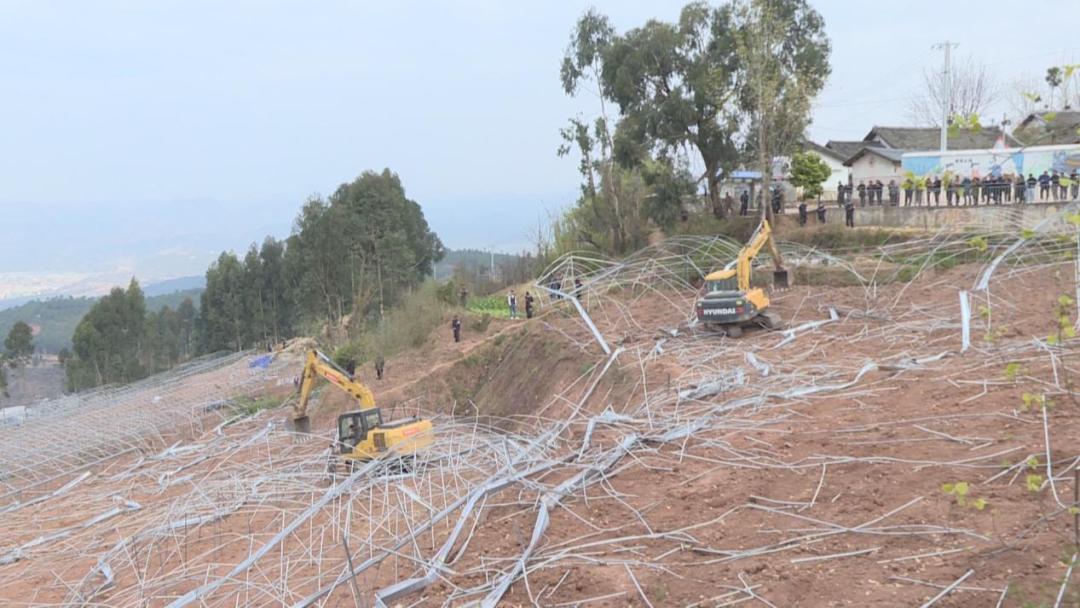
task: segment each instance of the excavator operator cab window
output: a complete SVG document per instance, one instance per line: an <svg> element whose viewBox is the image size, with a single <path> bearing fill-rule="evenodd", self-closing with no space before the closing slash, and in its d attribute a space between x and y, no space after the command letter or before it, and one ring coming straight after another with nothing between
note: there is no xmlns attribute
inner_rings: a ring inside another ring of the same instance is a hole
<svg viewBox="0 0 1080 608"><path fill-rule="evenodd" d="M366 439L367 432L382 425L381 412L378 408L361 413L362 415L364 436Z"/></svg>
<svg viewBox="0 0 1080 608"><path fill-rule="evenodd" d="M357 444L366 439L369 431L382 425L381 411L377 408L368 411L351 413L340 416L338 421L339 431L338 441L342 452L351 451Z"/></svg>
<svg viewBox="0 0 1080 608"><path fill-rule="evenodd" d="M716 292L737 291L738 289L737 278L733 276L731 278L715 280L707 282L707 292Z"/></svg>
<svg viewBox="0 0 1080 608"><path fill-rule="evenodd" d="M360 419L358 415L344 415L339 417L338 423L339 429L338 441L340 450L343 452L351 451L359 441L358 433L360 425Z"/></svg>

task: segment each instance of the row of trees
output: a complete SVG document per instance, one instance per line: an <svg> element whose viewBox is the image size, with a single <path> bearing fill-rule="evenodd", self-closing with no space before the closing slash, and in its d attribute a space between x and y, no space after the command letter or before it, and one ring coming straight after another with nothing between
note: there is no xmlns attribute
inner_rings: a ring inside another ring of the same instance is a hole
<svg viewBox="0 0 1080 608"><path fill-rule="evenodd" d="M78 390L106 384L120 384L133 381L170 368L194 355L199 347L197 336L198 315L192 299L186 298L175 310L166 305L158 311L147 311L144 294L137 280L133 279L126 290L118 287L97 302L78 324L72 338L73 354L63 349L59 354L60 363L65 367L68 390Z"/></svg>
<svg viewBox="0 0 1080 608"><path fill-rule="evenodd" d="M774 157L790 155L808 127L811 101L820 92L829 73L830 46L821 16L803 0L730 0L714 7L703 1L685 5L676 24L653 20L619 35L606 16L590 9L577 23L561 65L563 91L572 96L587 89L599 99L598 116L593 122L575 117L561 133L565 142L559 153L578 152L583 179L582 194L556 231L579 243L621 254L637 246L652 227L673 224L687 198L703 189L716 216L723 218L732 212L719 192L724 177L741 165L759 169L768 184ZM688 172L692 155L704 170L699 177Z"/></svg>
<svg viewBox="0 0 1080 608"><path fill-rule="evenodd" d="M253 244L242 259L231 251L223 252L209 268L198 311L189 298L175 310L166 307L157 312L147 311L142 291L134 279L127 290L117 288L94 305L76 328L73 338L74 354L64 360L70 391L105 384L129 382L166 369L199 354L262 347L321 326L364 328L378 323L387 308L394 306L432 272L433 264L444 254L441 242L429 228L418 204L407 198L399 177L387 169L380 173L366 172L353 182L341 185L329 198L309 198L295 220L291 235L284 242L268 236L258 248Z"/></svg>
<svg viewBox="0 0 1080 608"><path fill-rule="evenodd" d="M207 285L201 301L202 343L207 351L244 349L274 343L297 334L305 328L354 326L359 328L379 322L385 312L431 274L434 263L444 255L443 244L430 229L417 202L408 199L399 177L388 169L379 173L367 171L354 181L340 186L329 198L311 197L304 205L294 223L292 233L284 243L268 237L259 249L253 245L242 261L230 252L223 253L207 272Z"/></svg>
<svg viewBox="0 0 1080 608"><path fill-rule="evenodd" d="M33 331L29 324L19 320L12 327L4 341L4 349L0 354L0 395L7 396L7 390L8 384L6 368L13 368L26 363L34 353Z"/></svg>

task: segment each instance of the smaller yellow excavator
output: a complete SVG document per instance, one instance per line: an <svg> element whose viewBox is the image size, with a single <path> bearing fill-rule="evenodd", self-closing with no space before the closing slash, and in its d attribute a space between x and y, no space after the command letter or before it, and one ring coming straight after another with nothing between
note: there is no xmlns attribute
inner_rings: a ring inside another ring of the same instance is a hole
<svg viewBox="0 0 1080 608"><path fill-rule="evenodd" d="M775 268L773 285L777 288L785 288L789 286L788 274L783 265L782 257L773 240L771 226L767 220L763 219L749 241L740 251L734 264L736 268L726 268L712 272L705 277L705 294L695 302L696 319L710 329L720 331L731 337L741 337L743 325L756 324L769 329L778 328L782 323L780 316L769 309L770 303L769 297L762 288L750 286L753 260L763 247L768 245Z"/></svg>
<svg viewBox="0 0 1080 608"><path fill-rule="evenodd" d="M294 404L293 421L295 431L302 433L310 433L310 420L307 414L308 403L317 378L321 377L348 393L359 403L360 409L340 415L337 421L337 439L335 447L347 465L374 459L391 450L401 456L411 456L432 443L433 437L431 421L412 417L385 423L370 389L338 366L322 352L313 349L308 352L301 382L299 400Z"/></svg>

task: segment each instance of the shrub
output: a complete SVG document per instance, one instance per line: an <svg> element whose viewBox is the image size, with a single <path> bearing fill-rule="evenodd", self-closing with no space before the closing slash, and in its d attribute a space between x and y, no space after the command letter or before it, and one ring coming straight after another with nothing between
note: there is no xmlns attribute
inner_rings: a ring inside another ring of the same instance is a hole
<svg viewBox="0 0 1080 608"><path fill-rule="evenodd" d="M474 332L480 334L484 333L488 328L493 317L489 314L482 314L472 320L469 327Z"/></svg>

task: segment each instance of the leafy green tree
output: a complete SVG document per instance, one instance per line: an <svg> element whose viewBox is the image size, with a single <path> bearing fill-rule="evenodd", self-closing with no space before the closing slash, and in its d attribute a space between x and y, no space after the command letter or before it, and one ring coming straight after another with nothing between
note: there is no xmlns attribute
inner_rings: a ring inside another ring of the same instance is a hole
<svg viewBox="0 0 1080 608"><path fill-rule="evenodd" d="M713 8L701 1L686 5L676 24L652 20L621 35L615 35L601 50L601 80L603 96L616 102L621 115L615 134L614 155L623 166L638 166L650 158L670 159L688 148L697 152L705 169L703 177L713 211L722 216L731 211L721 206L720 185L723 175L736 167L739 159L735 137L738 131L738 116L732 112L737 100L739 67L731 5Z"/></svg>
<svg viewBox="0 0 1080 608"><path fill-rule="evenodd" d="M33 330L28 324L22 321L18 321L11 329L5 339L4 344L8 358L14 363L24 362L30 358L34 352L33 337Z"/></svg>
<svg viewBox="0 0 1080 608"><path fill-rule="evenodd" d="M809 124L812 101L821 90L831 70L829 63L830 44L824 30L824 19L804 0L737 0L733 5L731 24L735 31L735 52L740 69L738 76L738 104L747 124L752 126L751 136L747 140L747 151L753 151L764 184L772 183L772 160L778 156L790 156ZM771 206L763 205L767 217L771 220Z"/></svg>
<svg viewBox="0 0 1080 608"><path fill-rule="evenodd" d="M264 301L268 336L276 343L285 337L292 335L292 319L293 309L288 295L289 291L288 278L285 273L285 244L271 237L267 237L260 248L259 255L261 266L261 285Z"/></svg>
<svg viewBox="0 0 1080 608"><path fill-rule="evenodd" d="M340 186L330 198L311 197L304 205L294 223L292 234L284 243L268 237L259 248L252 244L242 260L230 252L224 252L208 270L195 331L200 352L260 347L290 336L305 323L338 327L349 316L361 321L380 317L384 307L395 305L402 295L430 276L434 263L444 254L441 242L429 228L418 204L407 198L399 177L386 169L382 173L364 172L357 180ZM190 329L190 309L178 310L180 345L191 344L185 339Z"/></svg>
<svg viewBox="0 0 1080 608"><path fill-rule="evenodd" d="M1047 69L1045 80L1049 88L1050 96L1049 107L1053 110L1053 102L1055 90L1063 83L1064 79L1062 69L1056 66L1054 66Z"/></svg>
<svg viewBox="0 0 1080 608"><path fill-rule="evenodd" d="M214 352L224 350L242 350L245 346L245 315L243 286L244 282L242 265L233 252L224 252L208 269L206 275L206 287L201 297L200 311L201 327L205 335L202 342L205 352Z"/></svg>
<svg viewBox="0 0 1080 608"><path fill-rule="evenodd" d="M335 322L345 315L351 294L355 293L362 280L358 282L356 270L350 263L342 210L333 208L320 197L312 197L304 205L294 223L293 233L287 241L285 262L293 287L292 291L298 307L307 318L320 317Z"/></svg>
<svg viewBox="0 0 1080 608"><path fill-rule="evenodd" d="M832 171L825 161L818 155L812 152L798 152L792 157L790 182L795 186L803 188L803 196L808 199L815 199L821 196L823 190L822 185L831 175Z"/></svg>
<svg viewBox="0 0 1080 608"><path fill-rule="evenodd" d="M143 362L146 358L145 350L151 344L147 343L145 297L137 281L133 278L127 290L116 288L97 302L79 323L72 338L74 357L68 360L65 366L69 390L80 390L99 385L130 382L144 377L146 370Z"/></svg>
<svg viewBox="0 0 1080 608"><path fill-rule="evenodd" d="M598 79L603 124L594 129L594 139L600 139L599 151L604 152L604 139L597 137L608 132L605 100L617 105L620 115L610 145L612 156L625 167L640 167L651 160L674 166L673 159L693 149L705 170L701 178L715 214L722 217L731 211L720 198L720 181L747 158L755 158L767 182L771 179L771 158L790 154L809 122L810 103L823 86L829 71L829 44L820 15L803 0L732 0L714 8L704 1L685 5L676 24L652 20L621 35L614 32L606 18L591 10L579 20L562 63L562 84L568 95L593 78ZM590 147L580 143L588 132L578 120L563 137L583 150L582 170L597 163L583 152ZM586 187L595 191L595 181L587 174Z"/></svg>
<svg viewBox="0 0 1080 608"><path fill-rule="evenodd" d="M558 151L561 157L575 151L580 155L579 170L583 179L580 197L574 209L567 213L558 227L557 241L563 249L576 248L581 242L600 250L623 254L643 245L650 230L649 222L661 227L669 227L678 215L684 198L694 193L696 186L680 159L670 156L654 159L650 157L648 147L622 132L611 134L608 109L616 100L605 86L603 77L608 56L619 39L607 17L590 8L577 22L562 61L561 78L565 94L574 96L582 89L592 90L599 103L600 116L590 124L579 118L574 118L560 132L563 142Z"/></svg>
<svg viewBox="0 0 1080 608"><path fill-rule="evenodd" d="M244 345L265 344L269 337L268 326L268 313L264 288L262 261L257 247L252 243L243 261L243 270L241 282L243 307L245 311L245 320Z"/></svg>
<svg viewBox="0 0 1080 608"><path fill-rule="evenodd" d="M187 297L181 302L176 311L178 327L177 331L180 354L180 359L185 359L190 357L196 353L198 348L196 341L196 324L198 313L191 298Z"/></svg>

